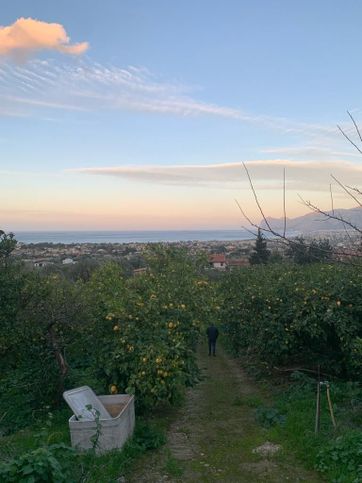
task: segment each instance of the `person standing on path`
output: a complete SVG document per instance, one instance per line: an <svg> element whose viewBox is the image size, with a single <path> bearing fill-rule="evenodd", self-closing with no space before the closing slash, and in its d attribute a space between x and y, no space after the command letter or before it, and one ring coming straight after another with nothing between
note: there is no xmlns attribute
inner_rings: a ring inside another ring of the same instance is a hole
<svg viewBox="0 0 362 483"><path fill-rule="evenodd" d="M218 337L219 333L218 329L217 328L214 324L212 324L207 328L206 332L208 339L208 348L209 352L208 355L211 356L211 351L214 357L215 355L216 357L215 349L216 351L216 341Z"/></svg>

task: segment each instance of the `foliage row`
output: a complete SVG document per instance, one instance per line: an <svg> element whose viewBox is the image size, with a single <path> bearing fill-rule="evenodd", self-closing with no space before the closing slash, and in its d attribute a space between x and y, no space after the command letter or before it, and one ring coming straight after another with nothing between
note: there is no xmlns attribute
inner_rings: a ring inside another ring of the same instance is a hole
<svg viewBox="0 0 362 483"><path fill-rule="evenodd" d="M126 392L135 394L138 408L146 411L160 403L173 402L182 392L185 385L191 384L198 375L194 352L200 331L215 309L211 287L202 275L204 260L191 259L181 250L152 247L148 256L149 271L139 276L125 278L120 267L115 263L106 264L94 272L88 281L69 281L59 274L47 275L37 272L28 272L13 264L1 264L0 271L0 415L2 427L14 429L29 422L46 406L55 407L60 400L63 390L88 383L97 393Z"/></svg>
<svg viewBox="0 0 362 483"><path fill-rule="evenodd" d="M357 379L361 378L362 360L362 294L361 290L362 274L358 267L339 265L316 264L300 267L293 265L269 266L257 266L252 269L227 274L221 283L222 299L223 298L221 315L228 342L236 354L246 353L256 356L269 365L284 364L303 364L314 369L320 364L325 371L346 378Z"/></svg>

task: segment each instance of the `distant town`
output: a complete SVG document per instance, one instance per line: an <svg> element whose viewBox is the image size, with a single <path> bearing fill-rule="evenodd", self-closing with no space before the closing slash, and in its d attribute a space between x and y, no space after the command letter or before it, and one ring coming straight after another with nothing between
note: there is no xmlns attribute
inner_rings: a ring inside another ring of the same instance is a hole
<svg viewBox="0 0 362 483"><path fill-rule="evenodd" d="M24 263L32 267L70 266L82 262L103 262L107 260L117 260L124 263L133 271L142 271L145 267L144 254L151 243L81 243L73 244L51 243L39 243L29 244L18 242L13 254ZM234 241L211 241L165 242L161 244L186 248L192 255L203 252L208 258L210 267L222 270L231 269L248 265L250 256L255 244L255 239ZM334 250L347 256L357 242L352 240L350 236L343 231L321 232L310 234L304 237L306 241L314 239L319 240L327 239ZM287 246L281 239L268 239L267 244L272 256L277 259L285 258Z"/></svg>

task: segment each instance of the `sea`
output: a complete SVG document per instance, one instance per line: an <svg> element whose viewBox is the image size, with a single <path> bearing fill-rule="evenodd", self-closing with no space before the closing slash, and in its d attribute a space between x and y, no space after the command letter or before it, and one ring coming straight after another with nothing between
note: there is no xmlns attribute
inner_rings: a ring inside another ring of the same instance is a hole
<svg viewBox="0 0 362 483"><path fill-rule="evenodd" d="M163 231L15 231L14 234L17 241L28 244L33 243L55 243L69 244L92 243L129 243L136 242L140 243L173 242L202 241L232 241L252 239L252 234L245 230L242 229L238 230L185 230Z"/></svg>

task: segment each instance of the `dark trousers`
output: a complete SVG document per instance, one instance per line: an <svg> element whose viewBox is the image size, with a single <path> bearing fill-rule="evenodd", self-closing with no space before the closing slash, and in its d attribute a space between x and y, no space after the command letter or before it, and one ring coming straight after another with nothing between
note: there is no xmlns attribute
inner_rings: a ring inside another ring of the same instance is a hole
<svg viewBox="0 0 362 483"><path fill-rule="evenodd" d="M214 356L215 354L216 344L216 340L210 340L209 338L208 342L209 354L210 356L212 352Z"/></svg>

